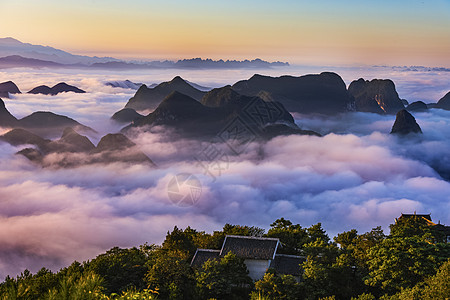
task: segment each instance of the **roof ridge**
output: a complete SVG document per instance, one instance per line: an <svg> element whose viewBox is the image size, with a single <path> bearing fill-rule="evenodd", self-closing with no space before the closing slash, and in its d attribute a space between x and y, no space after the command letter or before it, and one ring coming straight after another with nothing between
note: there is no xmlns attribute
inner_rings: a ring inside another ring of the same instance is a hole
<svg viewBox="0 0 450 300"><path fill-rule="evenodd" d="M197 248L197 251L201 251L214 252L219 252L222 250L212 249L207 249Z"/></svg>
<svg viewBox="0 0 450 300"><path fill-rule="evenodd" d="M275 257L279 256L281 257L285 257L300 258L305 258L305 256L294 255L286 254L275 254Z"/></svg>
<svg viewBox="0 0 450 300"><path fill-rule="evenodd" d="M234 235L226 235L226 237L239 238L255 239L266 240L275 240L279 241L279 238L260 237L250 236Z"/></svg>

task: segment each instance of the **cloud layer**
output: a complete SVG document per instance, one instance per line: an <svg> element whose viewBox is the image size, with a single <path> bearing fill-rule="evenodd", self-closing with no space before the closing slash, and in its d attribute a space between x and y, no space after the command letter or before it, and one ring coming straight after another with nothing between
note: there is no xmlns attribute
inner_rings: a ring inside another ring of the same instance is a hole
<svg viewBox="0 0 450 300"><path fill-rule="evenodd" d="M8 274L15 275L27 268L34 271L44 266L56 270L76 260L87 260L114 246L127 247L139 245L145 242L160 243L167 232L175 225L182 227L190 226L205 231L219 230L225 223L254 225L266 228L277 218L285 217L305 227L321 221L330 235L354 228L364 232L379 224L386 228L402 212L431 213L434 221L450 224L449 216L445 212L450 210L450 183L443 179L429 166L441 162L444 168L449 168L450 138L450 112L433 109L429 112L414 114L425 134L415 139L403 139L389 135L395 116L381 116L365 113L355 113L325 118L296 115L296 121L302 128L316 130L325 137L297 136L279 137L263 144L252 143L240 156L233 155L224 144L183 140L171 141L169 132L161 127L149 133L136 132L133 140L160 168L154 169L148 166L119 164L85 166L71 169L41 169L15 153L22 148L0 143L0 280ZM65 114L104 133L117 130L119 126L106 123L109 116L126 103L132 91L110 89L101 85L104 75L94 74L67 74L74 81L79 80L79 86L90 93L82 95L64 94L56 96L20 95L6 102L7 107L19 117L33 111L47 108L57 113ZM199 179L202 185L202 196L193 206L183 207L175 205L168 197L167 186L174 176L180 173L192 173ZM202 159L200 152L212 145L224 151L228 162ZM222 163L221 173L214 180L201 165ZM49 83L55 74L51 74L38 83ZM217 78L218 82L231 80L232 75ZM207 77L198 83L208 85ZM146 82L143 74L136 81ZM9 75L19 79L16 72ZM23 78L31 75L24 73Z"/></svg>

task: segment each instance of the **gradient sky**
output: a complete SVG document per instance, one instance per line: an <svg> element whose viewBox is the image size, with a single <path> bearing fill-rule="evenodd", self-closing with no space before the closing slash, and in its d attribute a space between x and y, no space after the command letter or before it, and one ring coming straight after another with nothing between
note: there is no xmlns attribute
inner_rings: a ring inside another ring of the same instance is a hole
<svg viewBox="0 0 450 300"><path fill-rule="evenodd" d="M450 0L425 1L405 0L306 1L296 0L271 1L255 0L240 1L230 0L200 0L196 1L182 0L155 1L147 0L80 0L72 1L38 0L0 0L0 37L13 37L27 43L48 45L78 54L109 56L128 58L168 59L202 57L231 59L256 58L287 61L292 63L345 65L350 64L424 65L450 67Z"/></svg>

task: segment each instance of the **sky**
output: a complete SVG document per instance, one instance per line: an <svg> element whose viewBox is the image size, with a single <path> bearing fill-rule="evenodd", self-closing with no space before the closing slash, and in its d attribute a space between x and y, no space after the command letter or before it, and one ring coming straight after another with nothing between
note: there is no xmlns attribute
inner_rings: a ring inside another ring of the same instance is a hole
<svg viewBox="0 0 450 300"><path fill-rule="evenodd" d="M175 225L183 229L188 226L209 232L221 229L225 223L267 227L278 218L284 217L307 227L320 221L331 236L354 227L361 233L381 224L388 234L388 225L402 213L431 213L433 220L450 225L450 183L439 176L431 166L441 165L448 170L450 147L450 111L433 110L414 114L424 133L420 138L409 141L388 134L396 117L365 113L352 113L325 118L315 116L293 115L300 128L314 130L322 134L323 138L304 136L279 137L263 144L252 143L242 155L230 157L230 166L214 183L203 171L193 156L209 144L190 140L172 140L166 132L137 132L133 140L158 166L110 164L105 166L87 165L74 168L40 168L16 153L23 148L0 142L0 282L7 274L16 275L27 268L34 272L45 266L55 271L73 262L90 259L114 246L130 247L145 243L161 243L167 231ZM400 96L410 101L436 102L449 91L450 72L388 67L367 67L361 65L416 65L450 67L450 1L299 1L210 1L90 0L67 1L0 0L0 37L13 37L23 42L50 46L77 54L146 59L212 58L281 60L299 64L295 67L260 70L266 75L300 74L334 71L341 74L347 85L355 79L392 78ZM148 84L171 80L176 75L204 86L219 87L250 77L256 70L176 70L112 71L57 69L9 69L0 71L0 82L13 80L24 93L3 100L8 110L19 119L37 110L48 110L71 117L97 130L98 134L89 137L95 145L102 135L120 130L121 126L110 122L110 116L125 105L135 91L104 86L107 80L130 80ZM167 186L177 173L194 173L202 182L202 196L196 205L180 208L169 200ZM56 96L32 95L25 92L38 85L53 85L62 81L84 89L86 94L63 93ZM10 129L0 128L0 134ZM57 161L57 155L48 158Z"/></svg>
<svg viewBox="0 0 450 300"><path fill-rule="evenodd" d="M285 61L300 64L350 65L355 64L420 65L450 67L450 0L418 1L414 0L380 1L354 0L336 1L332 0L312 1L291 0L277 1L255 1L178 0L162 1L140 0L119 1L115 0L87 0L67 1L45 0L0 0L0 10L2 14L0 37L13 37L27 43L47 45L78 54L109 56L122 58L159 59L173 59L199 57L232 59L257 58Z"/></svg>

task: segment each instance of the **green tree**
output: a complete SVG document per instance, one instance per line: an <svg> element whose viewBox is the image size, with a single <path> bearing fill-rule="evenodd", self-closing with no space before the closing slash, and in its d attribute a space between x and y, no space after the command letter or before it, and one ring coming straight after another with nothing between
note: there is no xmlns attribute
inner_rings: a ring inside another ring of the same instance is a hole
<svg viewBox="0 0 450 300"><path fill-rule="evenodd" d="M265 237L279 238L282 246L279 250L279 253L298 255L302 254L303 245L309 241L308 235L306 229L302 228L299 224L293 225L291 221L282 218L277 220L269 226L271 227Z"/></svg>
<svg viewBox="0 0 450 300"><path fill-rule="evenodd" d="M148 270L146 263L148 258L146 253L137 248L122 249L117 247L115 247L98 256L87 264L86 269L90 270L99 275L104 279L103 284L106 294L123 292L133 287L139 290L143 289L145 286L145 276Z"/></svg>
<svg viewBox="0 0 450 300"><path fill-rule="evenodd" d="M425 285L422 291L422 300L443 299L450 299L450 257L439 269L436 275L433 276L426 280Z"/></svg>
<svg viewBox="0 0 450 300"><path fill-rule="evenodd" d="M181 251L185 253L190 257L193 256L197 248L197 246L194 241L196 236L199 235L197 231L189 227L188 226L185 230L179 229L176 225L172 232L168 232L164 241L161 248L172 251Z"/></svg>
<svg viewBox="0 0 450 300"><path fill-rule="evenodd" d="M314 242L310 242L304 246L304 251L307 256L307 260L302 265L304 271L303 276L306 292L306 299L315 299L335 295L337 291L342 291L342 287L339 283L344 274L342 274L343 268L335 266L336 258L338 257L339 251L338 247L334 244L327 242L323 239L317 238Z"/></svg>
<svg viewBox="0 0 450 300"><path fill-rule="evenodd" d="M358 230L353 229L352 230L341 233L338 234L334 239L335 243L339 244L341 248L342 249L347 250L351 250L355 248L356 246L358 236L357 231Z"/></svg>
<svg viewBox="0 0 450 300"><path fill-rule="evenodd" d="M165 249L155 250L150 257L148 262L149 270L146 275L146 281L150 290L157 291L160 298L163 299L192 299L195 295L195 276L193 271L187 261L187 255L185 252L178 250L173 251Z"/></svg>
<svg viewBox="0 0 450 300"><path fill-rule="evenodd" d="M388 294L393 294L403 289L412 288L413 286L422 281L427 277L435 273L439 266L450 257L450 245L446 244L433 244L416 237L391 237L384 240L369 250L367 254L369 273L365 281L368 285L379 288Z"/></svg>
<svg viewBox="0 0 450 300"><path fill-rule="evenodd" d="M53 273L49 270L45 268L41 268L37 273L33 275L29 270L26 270L19 275L16 279L13 279L8 276L5 280L0 286L0 295L6 299L40 299L51 289L58 285L58 280L57 275Z"/></svg>
<svg viewBox="0 0 450 300"><path fill-rule="evenodd" d="M99 299L105 296L103 293L104 288L102 287L103 279L98 275L91 271L88 271L80 277L75 274L70 275L62 277L59 282L58 286L48 291L45 297L40 298L42 299L55 300L94 300Z"/></svg>
<svg viewBox="0 0 450 300"><path fill-rule="evenodd" d="M442 265L434 276L432 276L426 279L425 282L421 282L414 287L413 288L403 289L395 295L382 297L383 300L423 300L446 299L450 299L450 259Z"/></svg>
<svg viewBox="0 0 450 300"><path fill-rule="evenodd" d="M197 286L202 299L216 298L219 299L247 299L253 283L252 279L248 275L248 271L243 259L238 257L230 251L229 253L219 260L209 260L203 264L202 268L197 271Z"/></svg>
<svg viewBox="0 0 450 300"><path fill-rule="evenodd" d="M254 236L259 237L264 235L264 229L259 227L251 226L233 225L226 223L223 228L223 233L226 235L235 235L250 236Z"/></svg>
<svg viewBox="0 0 450 300"><path fill-rule="evenodd" d="M308 228L306 228L306 231L308 235L309 242L315 242L317 239L322 240L326 243L327 243L331 240L330 239L326 233L326 232L322 227L320 222Z"/></svg>
<svg viewBox="0 0 450 300"><path fill-rule="evenodd" d="M420 216L413 216L397 219L396 223L390 225L390 235L394 237L416 237L433 243L444 242L445 237L442 232L435 229L437 228L424 218Z"/></svg>
<svg viewBox="0 0 450 300"><path fill-rule="evenodd" d="M292 275L282 275L278 276L273 273L266 273L263 278L255 283L255 290L252 294L252 299L257 299L261 296L266 299L275 300L280 299L291 300L304 299L304 291L302 287L296 280Z"/></svg>
<svg viewBox="0 0 450 300"><path fill-rule="evenodd" d="M364 293L356 297L352 297L351 300L376 300L375 296L369 293L368 294Z"/></svg>
<svg viewBox="0 0 450 300"><path fill-rule="evenodd" d="M381 242L386 237L380 227L376 227L369 232L359 235L355 229L338 234L333 240L340 245L340 252L333 266L336 272L341 272L341 276L335 279L337 284L342 284L341 295L352 296L366 293L377 293L378 289L364 285L364 278L368 276L367 254L368 250Z"/></svg>

